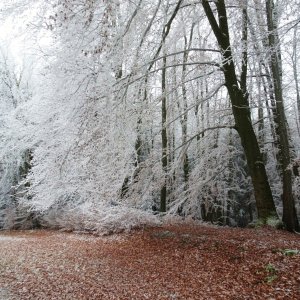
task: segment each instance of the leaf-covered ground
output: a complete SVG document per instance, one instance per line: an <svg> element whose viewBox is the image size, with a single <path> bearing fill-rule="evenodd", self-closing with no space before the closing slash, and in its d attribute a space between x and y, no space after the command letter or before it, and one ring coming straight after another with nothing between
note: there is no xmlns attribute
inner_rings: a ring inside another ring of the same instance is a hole
<svg viewBox="0 0 300 300"><path fill-rule="evenodd" d="M0 236L0 299L44 299L178 299L300 299L300 236L268 228L260 229L243 229L221 228L181 224L148 229L105 237L48 231L2 232Z"/></svg>

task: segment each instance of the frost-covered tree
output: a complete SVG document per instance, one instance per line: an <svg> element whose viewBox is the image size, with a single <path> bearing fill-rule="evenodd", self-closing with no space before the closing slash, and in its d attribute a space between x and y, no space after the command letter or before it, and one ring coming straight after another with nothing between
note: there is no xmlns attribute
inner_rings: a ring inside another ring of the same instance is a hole
<svg viewBox="0 0 300 300"><path fill-rule="evenodd" d="M22 88L15 87L13 71L8 76L16 98L11 98L5 83L1 89L10 108L3 109L12 122L0 123L11 129L18 160L27 153L31 161L21 186L27 185L18 199L18 205L38 215L41 225L84 230L115 230L133 227L152 220L152 211L176 214L218 223L244 226L255 218L256 214L265 221L272 214L276 215L273 199L280 213L282 187L278 165L279 133L270 60L272 53L268 40L267 16L263 1L214 1L190 2L185 0L91 1L50 0L34 2L34 8L26 18L31 21L26 28L26 36L33 46L26 48L25 62L33 61L30 74L26 71L21 81ZM30 1L15 0L17 11L10 5L6 5L6 14L10 13L26 15L26 6ZM298 16L283 5L283 15L292 15L294 27ZM9 162L16 161L2 142L1 153L7 153ZM10 191L14 183L8 181L0 187ZM282 92L286 94L286 77L283 71ZM19 123L12 118L17 112L24 117ZM289 139L293 140L296 130L292 131ZM283 34L278 25L278 39ZM293 61L297 71L297 61L292 54ZM294 195L299 192L294 182ZM18 99L15 108L12 99ZM295 128L296 123L291 123L291 128Z"/></svg>
<svg viewBox="0 0 300 300"><path fill-rule="evenodd" d="M1 101L0 121L1 131L0 162L1 160L0 171L1 177L0 190L1 212L1 227L14 227L18 226L17 218L21 222L28 217L26 213L20 211L19 200L24 194L26 187L24 187L26 179L31 167L31 148L33 141L30 136L30 131L32 128L31 120L26 113L26 106L31 97L30 92L26 78L28 70L24 67L20 69L13 63L12 58L7 55L2 49L0 61L0 79Z"/></svg>

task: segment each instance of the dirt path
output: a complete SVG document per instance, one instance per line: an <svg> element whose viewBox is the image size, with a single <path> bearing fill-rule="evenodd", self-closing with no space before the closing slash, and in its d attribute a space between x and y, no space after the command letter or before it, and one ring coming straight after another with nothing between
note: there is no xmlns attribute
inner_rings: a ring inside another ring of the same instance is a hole
<svg viewBox="0 0 300 300"><path fill-rule="evenodd" d="M181 225L152 229L107 237L97 237L86 235L48 231L4 232L0 233L0 299L5 300L22 299L20 300L77 299L210 299L300 299L300 255L295 251L285 251L285 249L300 250L300 236L270 229L238 229L203 227Z"/></svg>

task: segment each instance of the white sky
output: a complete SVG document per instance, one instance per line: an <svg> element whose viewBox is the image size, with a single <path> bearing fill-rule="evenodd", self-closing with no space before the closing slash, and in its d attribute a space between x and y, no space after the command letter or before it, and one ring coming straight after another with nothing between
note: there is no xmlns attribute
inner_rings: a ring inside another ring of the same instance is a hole
<svg viewBox="0 0 300 300"><path fill-rule="evenodd" d="M2 52L9 58L14 59L14 64L18 66L23 65L24 61L28 53L28 49L34 45L34 39L30 37L28 26L37 11L37 5L33 5L33 3L38 4L39 1L30 1L26 2L26 0L21 1L19 0L0 0L0 48Z"/></svg>

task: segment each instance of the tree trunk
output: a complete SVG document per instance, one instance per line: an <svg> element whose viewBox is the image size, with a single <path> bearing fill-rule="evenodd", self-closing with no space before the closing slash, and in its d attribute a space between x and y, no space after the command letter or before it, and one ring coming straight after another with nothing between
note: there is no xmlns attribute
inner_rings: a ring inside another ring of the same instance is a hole
<svg viewBox="0 0 300 300"><path fill-rule="evenodd" d="M211 8L208 0L203 0L202 5L215 36L222 51L223 63L223 71L225 79L225 82L230 98L237 131L241 139L241 143L245 153L253 185L258 215L258 218L265 222L270 216L277 217L277 214L272 195L261 153L259 147L257 139L252 125L249 105L247 96L239 86L232 56L229 34L226 9L224 0L220 0L215 3L217 10L219 24L218 24Z"/></svg>
<svg viewBox="0 0 300 300"><path fill-rule="evenodd" d="M162 150L162 167L164 174L164 180L163 185L161 189L160 210L162 212L166 212L167 192L167 184L166 175L168 163L167 151L168 147L167 128L166 129L167 115L167 109L166 88L166 59L165 55L163 59L162 80L162 103L161 110L162 122L161 124L162 128L161 132Z"/></svg>
<svg viewBox="0 0 300 300"><path fill-rule="evenodd" d="M294 28L293 48L292 60L293 68L294 79L295 83L297 104L297 111L296 115L298 116L296 121L297 123L298 134L300 137L300 90L298 76L298 68L297 49L297 27Z"/></svg>
<svg viewBox="0 0 300 300"><path fill-rule="evenodd" d="M298 222L292 188L292 171L289 167L291 161L289 141L289 135L283 100L281 78L281 63L277 32L276 22L273 17L274 11L274 4L272 0L266 0L266 7L268 30L269 46L271 50L270 64L271 66L274 90L276 105L276 109L278 121L279 145L281 154L280 160L282 172L283 192L282 196L283 208L283 222L285 225L287 230L292 231L299 230L299 222Z"/></svg>
<svg viewBox="0 0 300 300"><path fill-rule="evenodd" d="M186 78L186 64L188 60L188 51L186 51L190 48L193 36L193 32L194 26L192 23L192 25L189 37L189 42L188 39L185 33L184 36L184 50L183 57L182 78L182 87L183 105L183 109L184 113L181 120L182 132L182 144L185 145L187 141L187 135L188 113L188 106L187 91L185 82ZM189 176L190 170L188 153L186 148L186 152L184 154L183 164L184 180L184 190L185 192L188 188Z"/></svg>

